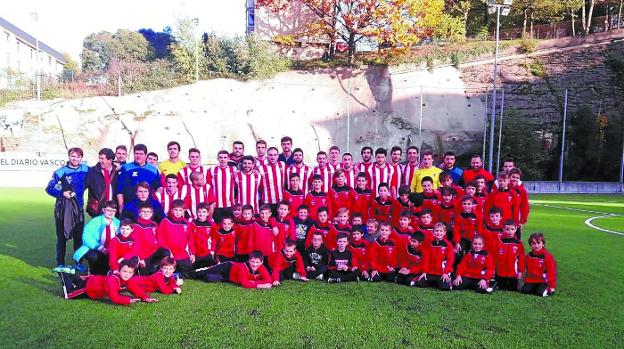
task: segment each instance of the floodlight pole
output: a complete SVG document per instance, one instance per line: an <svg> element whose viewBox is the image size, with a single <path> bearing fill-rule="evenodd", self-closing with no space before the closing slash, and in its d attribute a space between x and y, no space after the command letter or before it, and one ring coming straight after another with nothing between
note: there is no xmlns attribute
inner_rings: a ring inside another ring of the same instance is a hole
<svg viewBox="0 0 624 349"><path fill-rule="evenodd" d="M490 173L492 172L494 159L494 146L496 110L497 94L498 57L499 51L499 37L500 15L501 5L489 5L496 8L497 17L496 24L496 44L494 65L493 84L493 91L490 124L489 147L489 154L488 169Z"/></svg>
<svg viewBox="0 0 624 349"><path fill-rule="evenodd" d="M500 163L502 144L503 125L504 109L505 95L505 91L506 90L502 89L501 102L501 106L499 116L500 120L499 121L499 131L498 146L496 172L496 176L498 177L500 167Z"/></svg>

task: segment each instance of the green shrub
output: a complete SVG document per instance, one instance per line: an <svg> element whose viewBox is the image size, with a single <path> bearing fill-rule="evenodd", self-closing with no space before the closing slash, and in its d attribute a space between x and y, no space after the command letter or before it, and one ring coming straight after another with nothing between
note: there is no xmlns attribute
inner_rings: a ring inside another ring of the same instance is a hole
<svg viewBox="0 0 624 349"><path fill-rule="evenodd" d="M526 35L524 35L521 40L519 45L518 50L521 53L532 53L537 51L539 44L538 40Z"/></svg>

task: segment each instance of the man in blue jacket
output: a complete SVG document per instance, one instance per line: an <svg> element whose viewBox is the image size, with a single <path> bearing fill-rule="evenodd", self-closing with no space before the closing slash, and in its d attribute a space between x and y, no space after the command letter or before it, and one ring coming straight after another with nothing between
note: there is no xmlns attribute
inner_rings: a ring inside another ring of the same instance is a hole
<svg viewBox="0 0 624 349"><path fill-rule="evenodd" d="M82 148L72 148L68 150L69 159L66 164L54 172L52 178L45 189L47 193L58 201L63 198L70 199L74 197L80 209L80 215L83 216L85 182L85 178L89 168L84 164L82 164L83 152ZM55 223L57 239L56 248L56 261L57 267L64 268L65 264L66 245L67 239L64 232L64 228L62 220L55 219ZM82 245L82 237L83 223L84 219L80 219L80 223L75 225L69 238L73 238L74 252ZM57 209L60 205L54 205ZM55 217L60 216L55 213Z"/></svg>

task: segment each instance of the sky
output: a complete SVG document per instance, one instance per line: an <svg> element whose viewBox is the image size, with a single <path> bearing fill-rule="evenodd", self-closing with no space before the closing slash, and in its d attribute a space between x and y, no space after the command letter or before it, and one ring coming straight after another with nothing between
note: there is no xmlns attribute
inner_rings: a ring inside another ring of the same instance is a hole
<svg viewBox="0 0 624 349"><path fill-rule="evenodd" d="M137 30L141 28L151 28L156 31L160 31L166 26L174 26L177 18L190 17L199 19L199 29L203 32L213 32L223 35L243 35L245 31L245 0L110 0L102 1L67 0L61 1L39 0L12 0L10 6L4 6L0 11L1 17L42 41L59 52L67 52L78 61L84 37L92 33L102 31L115 32L119 29ZM38 21L33 20L32 13L37 12Z"/></svg>

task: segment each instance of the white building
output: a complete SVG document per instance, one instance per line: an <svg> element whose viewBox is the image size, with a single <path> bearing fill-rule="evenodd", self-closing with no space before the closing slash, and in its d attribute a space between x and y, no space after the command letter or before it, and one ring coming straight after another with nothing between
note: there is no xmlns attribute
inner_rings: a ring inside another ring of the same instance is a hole
<svg viewBox="0 0 624 349"><path fill-rule="evenodd" d="M62 54L40 41L38 42L39 54L37 55L37 43L36 38L0 17L0 89L18 87L16 84L17 79L35 80L34 79L38 68L42 78L57 78L61 76L63 68L66 62ZM39 55L39 63L37 68L37 57Z"/></svg>

